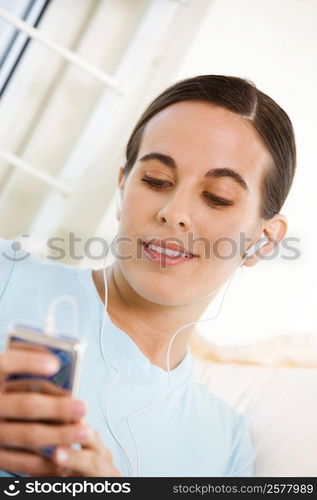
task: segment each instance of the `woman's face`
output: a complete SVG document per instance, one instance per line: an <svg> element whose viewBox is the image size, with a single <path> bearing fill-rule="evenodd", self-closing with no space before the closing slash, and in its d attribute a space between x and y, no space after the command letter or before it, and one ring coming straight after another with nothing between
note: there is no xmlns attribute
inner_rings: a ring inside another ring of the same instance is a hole
<svg viewBox="0 0 317 500"><path fill-rule="evenodd" d="M259 216L261 178L272 165L272 158L253 128L246 120L227 110L205 103L188 101L174 104L154 116L145 127L137 159L127 178L123 177L121 168L119 178L122 191L122 209L118 234L117 263L127 282L137 294L152 302L169 305L179 305L193 303L209 296L224 283L231 273L241 262L244 250L261 237L262 226ZM155 261L148 258L144 250L143 241L159 239L166 243L176 243L197 256L175 265L168 265L164 254ZM224 169L233 175L220 175L220 169ZM224 200L224 205L220 204L219 198Z"/></svg>

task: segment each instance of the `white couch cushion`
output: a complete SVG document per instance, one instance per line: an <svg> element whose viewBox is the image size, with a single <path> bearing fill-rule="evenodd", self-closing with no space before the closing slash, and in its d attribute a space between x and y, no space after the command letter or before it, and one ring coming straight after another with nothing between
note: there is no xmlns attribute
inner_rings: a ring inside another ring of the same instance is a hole
<svg viewBox="0 0 317 500"><path fill-rule="evenodd" d="M316 336L305 337L304 333L302 339L289 339L293 335L274 338L273 349L271 340L251 343L249 351L247 346L220 346L201 344L192 349L193 354L197 356L195 361L198 377L210 390L230 403L241 413L246 415L253 442L257 452L255 476L274 477L317 476L317 361ZM265 364L259 364L261 352ZM229 357L235 362L223 361ZM312 347L316 348L311 352Z"/></svg>

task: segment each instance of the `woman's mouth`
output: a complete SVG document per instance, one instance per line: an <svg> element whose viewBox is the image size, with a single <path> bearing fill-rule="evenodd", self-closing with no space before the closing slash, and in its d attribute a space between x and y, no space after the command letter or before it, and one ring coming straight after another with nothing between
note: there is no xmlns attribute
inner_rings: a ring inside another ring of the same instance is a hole
<svg viewBox="0 0 317 500"><path fill-rule="evenodd" d="M149 243L142 242L144 254L147 259L154 263L158 263L165 266L168 265L175 265L180 264L186 262L192 262L196 257L196 256L179 251L168 249L170 248L165 248Z"/></svg>

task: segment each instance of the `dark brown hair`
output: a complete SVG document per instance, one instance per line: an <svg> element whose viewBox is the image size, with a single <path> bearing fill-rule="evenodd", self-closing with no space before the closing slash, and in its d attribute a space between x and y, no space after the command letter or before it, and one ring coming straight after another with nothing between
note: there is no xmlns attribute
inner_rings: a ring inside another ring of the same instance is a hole
<svg viewBox="0 0 317 500"><path fill-rule="evenodd" d="M261 189L262 197L259 216L265 219L269 219L280 212L292 184L296 166L296 150L294 133L291 121L285 111L272 99L261 91L251 82L244 79L230 76L214 75L203 75L185 79L171 86L164 91L153 101L149 105L141 116L132 132L126 148L126 163L124 169L124 175L128 175L136 161L142 138L144 128L151 118L165 108L175 103L185 101L201 101L213 104L229 110L243 117L251 123L273 158L273 165L263 176Z"/></svg>

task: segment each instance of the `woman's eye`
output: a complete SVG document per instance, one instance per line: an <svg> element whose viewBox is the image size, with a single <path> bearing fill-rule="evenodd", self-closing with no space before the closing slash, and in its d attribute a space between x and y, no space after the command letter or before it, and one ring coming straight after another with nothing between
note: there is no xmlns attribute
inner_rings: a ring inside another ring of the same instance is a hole
<svg viewBox="0 0 317 500"><path fill-rule="evenodd" d="M149 185L150 188L157 189L161 189L170 186L171 184L170 182L164 181L158 179L150 178L142 178L141 180Z"/></svg>
<svg viewBox="0 0 317 500"><path fill-rule="evenodd" d="M216 207L227 206L232 206L233 202L232 201L223 199L216 196L211 193L207 192L204 192L205 200L206 198L206 203L210 206ZM172 185L172 183L153 178L142 178L141 180L147 184L150 188L158 190L163 189Z"/></svg>
<svg viewBox="0 0 317 500"><path fill-rule="evenodd" d="M224 206L224 207L233 205L233 202L230 200L223 199L216 196L211 193L208 192L204 192L205 196L206 197L208 201L206 202L214 206Z"/></svg>

